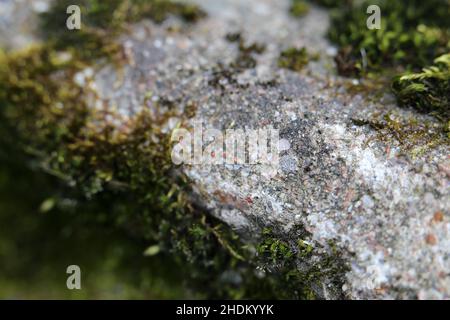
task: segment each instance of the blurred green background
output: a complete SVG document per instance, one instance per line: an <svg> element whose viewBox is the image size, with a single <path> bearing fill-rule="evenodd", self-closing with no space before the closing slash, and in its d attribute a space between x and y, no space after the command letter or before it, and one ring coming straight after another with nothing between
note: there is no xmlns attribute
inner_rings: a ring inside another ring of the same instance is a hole
<svg viewBox="0 0 450 320"><path fill-rule="evenodd" d="M53 205L52 199L45 198L50 194L52 181L47 175L34 172L26 167L6 150L0 151L0 299L158 299L191 298L196 297L183 286L182 273L175 268L170 258L158 255L150 257L144 256L145 244L105 225L88 222L85 216L89 212L63 211ZM82 290L68 290L66 286L66 267L72 264L80 265Z"/></svg>

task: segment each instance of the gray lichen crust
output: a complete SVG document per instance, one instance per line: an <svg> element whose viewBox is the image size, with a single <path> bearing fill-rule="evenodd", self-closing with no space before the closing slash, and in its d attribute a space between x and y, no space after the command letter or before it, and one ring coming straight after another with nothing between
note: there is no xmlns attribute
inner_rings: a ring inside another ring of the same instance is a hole
<svg viewBox="0 0 450 320"><path fill-rule="evenodd" d="M139 22L120 38L126 62L123 68L108 66L98 70L87 69L73 78L78 85L87 88L86 99L90 107L108 111L107 120L120 130L143 109L171 114L160 130L168 134L179 125L190 129L197 120L206 128L225 129L255 129L270 126L279 129L284 148L280 155L280 165L267 177L264 170L254 165L215 166L183 165L177 169L188 176L195 191L193 198L215 216L234 228L245 239L252 242L267 227L287 236L297 229L301 229L302 239L288 237L284 240L294 248L301 244L308 247L308 255L296 257L296 264L300 271L314 270L323 273L320 283L311 287L319 297L328 298L345 297L355 299L380 298L450 298L450 197L449 192L450 164L448 138L441 134L441 123L431 117L398 107L392 95L369 92L354 93L355 81L341 78L334 73L333 55L337 52L325 38L329 22L326 11L313 6L303 18L295 19L289 15L290 2L286 0L258 0L252 1L230 0L193 0L209 15L194 25L180 29L181 20L173 17L158 25L150 21ZM278 61L281 52L291 47L302 48L320 56L298 72L279 68ZM256 64L236 64L236 59L242 59L242 46L226 37L231 34L240 34L245 47L261 43L266 49L249 53ZM414 134L407 134L410 122L424 123ZM329 271L330 263L341 266Z"/></svg>

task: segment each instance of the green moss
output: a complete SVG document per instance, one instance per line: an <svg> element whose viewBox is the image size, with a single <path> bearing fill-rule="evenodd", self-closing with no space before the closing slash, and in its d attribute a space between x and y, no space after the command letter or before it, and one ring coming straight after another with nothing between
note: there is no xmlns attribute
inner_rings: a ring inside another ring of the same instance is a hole
<svg viewBox="0 0 450 320"><path fill-rule="evenodd" d="M263 237L265 238L262 242L258 247L258 254L265 256L270 259L275 263L279 260L289 259L293 258L294 254L291 251L288 244L281 240L276 238L272 237L272 231L269 229L263 229Z"/></svg>
<svg viewBox="0 0 450 320"><path fill-rule="evenodd" d="M0 299L159 299L200 298L187 289L183 280L183 271L166 256L161 255L150 257L143 256L145 243L135 238L130 237L122 230L112 230L107 223L93 223L89 221L99 213L84 210L75 203L61 197L61 191L57 195L55 190L65 190L65 186L56 179L23 165L18 154L4 149L5 145L1 143L0 160L0 224L9 228L2 228L0 235L0 258L2 262L0 266ZM82 290L66 290L66 267L73 264L80 265L82 272ZM50 194L54 204L50 211L39 212L39 207Z"/></svg>
<svg viewBox="0 0 450 320"><path fill-rule="evenodd" d="M196 22L205 16L205 12L201 10L198 6L174 1L160 0L149 1L145 0L136 0L136 7L133 9L138 12L134 19L137 20L141 19L142 17L146 17L151 19L158 23L162 22L170 15L175 15L180 17L186 22Z"/></svg>
<svg viewBox="0 0 450 320"><path fill-rule="evenodd" d="M360 126L368 126L377 132L377 141L387 142L389 144L397 145L402 153L414 157L421 155L425 152L437 146L450 143L448 139L443 133L445 129L443 125L440 127L428 121L419 121L415 118L403 119L391 113L387 113L376 119L366 120L356 119L352 119L353 124Z"/></svg>
<svg viewBox="0 0 450 320"><path fill-rule="evenodd" d="M315 59L319 58L315 55L309 55L307 49L303 47L303 48L299 49L295 48L290 48L284 51L282 51L278 60L278 67L289 69L295 71L300 71L309 63L310 59Z"/></svg>
<svg viewBox="0 0 450 320"><path fill-rule="evenodd" d="M450 140L450 119L445 125L444 130L447 134L447 136Z"/></svg>
<svg viewBox="0 0 450 320"><path fill-rule="evenodd" d="M290 10L291 15L295 16L296 17L301 17L305 15L309 12L309 6L307 2L303 0L293 0L291 5Z"/></svg>
<svg viewBox="0 0 450 320"><path fill-rule="evenodd" d="M82 25L81 30L84 28L96 28L110 32L116 32L121 31L126 27L126 23L132 23L148 18L157 23L161 23L171 15L177 16L181 18L186 22L193 23L204 17L205 13L197 6L169 0L113 0L106 2L99 0L77 0L79 1L60 0L53 4L50 11L42 14L43 22L42 26L44 31L54 33L62 32L67 33L65 26L67 17L66 9L69 5L75 4L80 7L82 15Z"/></svg>
<svg viewBox="0 0 450 320"><path fill-rule="evenodd" d="M261 243L257 246L260 261L267 272L277 277L278 288L282 288L295 294L295 298L312 300L317 298L317 291L320 290L324 281L333 281L337 288L343 285L343 275L346 271L346 267L341 260L338 252L332 242L328 243L328 248L320 247L315 248L302 238L309 237L300 225L288 234L284 232L278 233L271 229L263 229ZM322 251L321 256L315 255L313 259L314 251L318 249ZM283 298L283 290L279 293Z"/></svg>
<svg viewBox="0 0 450 320"><path fill-rule="evenodd" d="M363 85L353 86L350 91L366 92L375 88L380 91L384 89L394 75L407 70L407 73L394 77L392 88L400 106L412 107L419 111L433 114L447 125L450 115L449 81L450 59L450 2L446 0L421 1L417 0L400 1L378 0L374 1L358 0L312 0L317 4L330 8L331 24L328 34L330 39L340 47L335 59L339 75L354 77L364 76L367 80ZM365 12L369 5L378 5L381 10L381 30L371 30L367 28L366 22L369 15ZM409 125L402 126L404 134L399 136L402 144L406 143L406 136L412 137L411 130L422 131L418 125L415 129ZM420 71L424 66L429 66L438 55L435 64ZM289 62L284 62L280 65L289 65ZM418 141L414 137L411 141Z"/></svg>
<svg viewBox="0 0 450 320"><path fill-rule="evenodd" d="M313 250L313 248L310 244L305 241L301 239L299 239L298 242L298 249L299 251L298 256L303 259L309 257L311 254Z"/></svg>
<svg viewBox="0 0 450 320"><path fill-rule="evenodd" d="M299 288L286 289L280 285L279 277L284 274L268 274L262 278L256 268L258 261L250 247L241 243L238 236L230 229L201 209L193 207L187 196L189 189L183 177L175 178L169 152L168 136L158 130L170 115L160 118L153 117L147 112L143 112L120 131L102 120L103 115L87 107L83 99L83 90L72 82L73 75L86 65L75 60L61 62L51 46L35 47L25 52L2 56L0 95L2 132L2 148L8 145L25 151L27 156L39 164L38 168L56 178L65 188L59 187L46 198L52 199L51 209L47 203L43 207L49 210L60 206L58 199L65 199L77 204L76 211L93 213L89 219L124 230L152 246L158 246L162 254L168 254L185 270L191 287L205 296L212 298L291 298L298 297ZM290 255L282 241L276 246L281 255Z"/></svg>
<svg viewBox="0 0 450 320"><path fill-rule="evenodd" d="M407 107L412 107L419 111L433 114L441 118L447 123L450 119L450 54L439 57L435 60L435 64L431 67L425 68L420 72L416 73L408 73L397 77L394 81L392 87L398 101L399 105Z"/></svg>

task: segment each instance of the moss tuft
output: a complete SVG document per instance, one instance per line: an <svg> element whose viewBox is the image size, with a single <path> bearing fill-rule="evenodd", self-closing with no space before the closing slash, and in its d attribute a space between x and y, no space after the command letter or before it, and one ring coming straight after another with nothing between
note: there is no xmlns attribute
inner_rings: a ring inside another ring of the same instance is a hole
<svg viewBox="0 0 450 320"><path fill-rule="evenodd" d="M400 106L412 107L419 111L433 114L441 118L447 123L450 119L450 54L446 54L436 59L434 65L423 69L422 72L414 73L408 73L397 77L394 81L392 87Z"/></svg>
<svg viewBox="0 0 450 320"><path fill-rule="evenodd" d="M290 14L295 17L301 17L305 15L309 12L309 5L306 1L302 0L293 0L290 9Z"/></svg>
<svg viewBox="0 0 450 320"><path fill-rule="evenodd" d="M445 0L433 0L424 2L419 0L399 1L379 0L375 1L349 1L337 3L331 13L331 23L333 27L329 31L329 38L341 47L337 58L338 68L345 75L360 75L368 72L379 71L387 67L401 67L405 69L417 69L432 62L435 57L445 53L450 49L450 23L448 17L450 13L450 3ZM369 30L366 25L368 16L366 10L369 5L378 5L381 10L381 30ZM333 4L327 1L328 6Z"/></svg>
<svg viewBox="0 0 450 320"><path fill-rule="evenodd" d="M91 219L127 231L135 237L143 239L148 245L174 257L179 266L185 268L193 287L208 298L284 298L313 297L310 283L320 281L322 276L320 268L307 273L299 272L294 257L311 254L311 248L303 244L294 249L289 241L272 233L264 235L271 262L285 260L279 273L261 274L257 268L259 262L251 245L244 245L234 231L191 203L187 195L190 190L184 177L179 175L171 164L169 137L159 130L171 115L155 116L145 110L119 129L104 120L105 114L88 107L83 97L87 88L81 88L73 82L74 75L101 58L114 56L114 39L125 24L146 14L160 22L169 14L175 13L190 21L196 19L196 10L176 6L177 10L166 1L116 1L107 6L99 1L85 1L86 16L83 32L59 34L61 20L57 8L65 2L55 2L55 6L43 19L48 41L42 46L18 53L0 55L0 101L1 143L22 150L42 170L57 178L60 184L48 198L54 200L43 205L43 209L64 207L57 202L60 198L75 204L77 211L93 213ZM238 39L240 54L251 57L264 51L264 47L258 44L246 45ZM157 14L153 11L157 3L167 9ZM266 260L266 250L260 246L261 259ZM73 55L63 58L67 51ZM148 8L139 13L137 8Z"/></svg>

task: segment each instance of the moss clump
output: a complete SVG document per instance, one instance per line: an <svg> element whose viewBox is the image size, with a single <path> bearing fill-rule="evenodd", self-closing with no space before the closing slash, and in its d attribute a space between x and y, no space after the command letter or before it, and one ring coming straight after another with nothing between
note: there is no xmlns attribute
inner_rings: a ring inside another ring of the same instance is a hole
<svg viewBox="0 0 450 320"><path fill-rule="evenodd" d="M262 54L266 48L264 44L254 43L247 45L245 42L245 40L240 33L231 33L226 35L227 41L232 42L238 42L238 48L239 52L237 57L233 63L229 66L237 71L254 68L258 64L254 56L256 54Z"/></svg>
<svg viewBox="0 0 450 320"><path fill-rule="evenodd" d="M57 52L53 51L51 47L46 47L32 48L25 52L13 54L1 58L3 67L0 71L0 96L1 116L4 127L8 126L11 131L23 134L19 142L27 145L37 153L42 152L54 144L73 138L73 134L77 134L86 116L86 107L80 99L83 90L69 81L84 64L71 61L61 61Z"/></svg>
<svg viewBox="0 0 450 320"><path fill-rule="evenodd" d="M295 71L300 71L309 63L310 59L317 59L317 56L310 56L306 48L303 47L299 49L297 48L290 48L284 51L282 51L278 60L278 67L289 69Z"/></svg>
<svg viewBox="0 0 450 320"><path fill-rule="evenodd" d="M171 15L177 16L181 18L186 22L192 23L196 22L207 14L197 6L178 2L170 0L112 0L107 2L99 0L78 0L76 4L79 6L82 12L82 28L98 28L110 32L123 30L126 23L132 23L148 18L157 23L161 23ZM42 14L43 22L43 29L47 32L68 32L65 27L67 16L65 11L68 6L75 3L68 0L60 0L53 4L50 11Z"/></svg>
<svg viewBox="0 0 450 320"><path fill-rule="evenodd" d="M295 17L301 17L305 15L309 12L309 5L306 1L302 0L293 0L290 9L290 14L294 16Z"/></svg>
<svg viewBox="0 0 450 320"><path fill-rule="evenodd" d="M321 292L323 281L332 281L336 287L342 287L343 283L342 275L345 273L346 269L340 258L334 245L330 242L326 248L320 247L315 248L303 239L309 235L303 231L303 227L299 226L287 235L284 232L277 235L275 231L271 229L265 228L262 233L262 238L260 243L257 248L260 260L268 273L273 275L277 275L279 285L294 293L296 298L309 300L317 298L317 293ZM323 254L319 257L318 255L314 256L316 250L321 250ZM336 297L340 297L338 292Z"/></svg>
<svg viewBox="0 0 450 320"><path fill-rule="evenodd" d="M279 239L273 237L271 230L267 228L263 230L263 234L264 238L260 245L258 246L258 250L259 254L265 256L270 259L275 263L280 260L287 259L287 260L291 259L294 255L287 243Z"/></svg>
<svg viewBox="0 0 450 320"><path fill-rule="evenodd" d="M449 119L449 74L450 30L450 2L446 0L437 0L425 1L416 0L400 1L378 0L374 1L360 0L347 0L343 1L329 0L313 0L318 4L331 8L331 27L328 33L329 38L339 46L339 50L335 60L337 65L338 73L344 76L364 76L372 80L388 83L392 75L407 71L408 73L395 77L392 87L398 101L399 105L412 107L419 111L433 114L446 123ZM381 10L381 30L371 30L367 28L366 22L369 15L365 12L369 5L378 5ZM434 66L420 70L424 66L432 65L433 59L439 56Z"/></svg>
<svg viewBox="0 0 450 320"><path fill-rule="evenodd" d="M352 119L353 124L359 126L367 126L376 131L377 141L387 142L390 145L397 145L403 153L414 157L422 154L426 151L440 145L448 144L448 139L443 133L442 128L428 121L419 121L415 118L403 119L392 113L388 113L370 120Z"/></svg>
<svg viewBox="0 0 450 320"><path fill-rule="evenodd" d="M376 0L378 1L348 1L344 3L337 4L331 14L333 27L329 31L329 38L341 47L337 59L340 71L345 75L360 75L366 72L379 71L387 67L401 67L407 69L416 69L429 64L435 57L445 53L450 49L450 23L448 17L450 13L450 3L446 0L440 0L422 1L418 0L398 1ZM381 10L381 30L369 30L366 25L367 17L366 10L369 5L378 5Z"/></svg>
<svg viewBox="0 0 450 320"><path fill-rule="evenodd" d="M392 87L400 106L412 107L419 111L433 114L441 118L447 123L450 119L450 54L446 54L436 59L434 65L423 69L422 72L414 73L408 73L397 77L394 81Z"/></svg>
<svg viewBox="0 0 450 320"><path fill-rule="evenodd" d="M237 32L235 33L230 33L225 36L226 40L232 43L237 43L238 53L235 59L228 64L223 64L219 62L212 70L212 77L208 81L210 85L216 88L220 88L223 92L227 90L227 85L232 85L242 89L248 88L248 84L239 83L237 79L237 75L245 70L255 68L257 65L256 55L262 54L266 48L264 44L256 43L247 44L241 33Z"/></svg>

